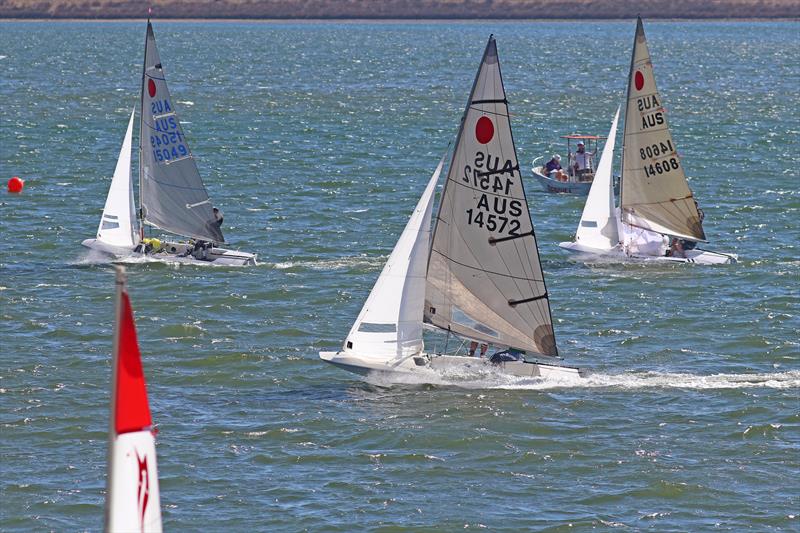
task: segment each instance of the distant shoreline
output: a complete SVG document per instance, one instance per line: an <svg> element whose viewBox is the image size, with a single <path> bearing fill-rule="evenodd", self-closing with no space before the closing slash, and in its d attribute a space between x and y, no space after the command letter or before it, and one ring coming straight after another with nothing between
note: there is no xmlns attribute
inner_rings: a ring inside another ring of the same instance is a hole
<svg viewBox="0 0 800 533"><path fill-rule="evenodd" d="M349 17L305 18L219 17L198 18L160 17L152 16L153 21L188 23L205 22L222 23L255 22L268 24L273 23L358 23L436 23L511 22L552 22L556 23L593 22L608 22L635 21L637 17L557 18L540 17L536 18L510 18L484 17L466 18L444 17L416 18L383 18ZM135 22L146 21L148 17L61 17L21 16L15 17L1 16L0 23L23 22ZM758 22L800 22L800 17L776 16L774 17L681 17L647 18L648 23L679 21L684 22L741 22L745 21Z"/></svg>

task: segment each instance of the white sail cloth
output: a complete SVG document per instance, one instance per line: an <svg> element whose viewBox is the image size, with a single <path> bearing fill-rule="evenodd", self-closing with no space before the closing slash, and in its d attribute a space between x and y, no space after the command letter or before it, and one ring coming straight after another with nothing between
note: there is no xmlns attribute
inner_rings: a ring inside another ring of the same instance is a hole
<svg viewBox="0 0 800 533"><path fill-rule="evenodd" d="M425 312L425 319L436 326L465 337L500 346L512 347L542 355L557 355L548 298L512 135L507 104L494 37L490 36L463 116L437 217L428 267Z"/></svg>
<svg viewBox="0 0 800 533"><path fill-rule="evenodd" d="M134 249L139 241L139 237L136 225L135 207L131 174L132 131L135 110L131 114L127 129L122 145L96 236L97 240L105 244L116 247Z"/></svg>
<svg viewBox="0 0 800 533"><path fill-rule="evenodd" d="M653 69L641 19L638 18L629 77L623 141L623 165L621 179L620 204L622 221L631 225L664 234L696 241L705 240L700 216L669 129L666 113L656 86Z"/></svg>
<svg viewBox="0 0 800 533"><path fill-rule="evenodd" d="M613 158L618 121L620 112L618 108L612 123L601 157L576 233L576 243L582 246L600 250L609 250L617 246L620 242L616 209L614 203L613 178Z"/></svg>
<svg viewBox="0 0 800 533"><path fill-rule="evenodd" d="M427 186L362 309L346 338L344 352L356 352L364 356L380 359L400 358L420 353L423 349L422 326L426 269L430 239L431 216L435 189L444 164L444 156L429 181Z"/></svg>

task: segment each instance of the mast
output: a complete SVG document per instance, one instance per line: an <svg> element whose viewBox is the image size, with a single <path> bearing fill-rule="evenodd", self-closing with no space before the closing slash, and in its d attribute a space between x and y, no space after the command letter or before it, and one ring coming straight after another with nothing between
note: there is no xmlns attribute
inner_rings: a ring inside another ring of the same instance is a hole
<svg viewBox="0 0 800 533"><path fill-rule="evenodd" d="M111 492L114 485L114 468L109 467L113 462L114 443L116 438L115 419L117 396L118 369L120 342L120 326L122 319L122 294L125 290L126 280L126 270L124 266L115 265L116 274L115 281L115 299L114 322L111 368L111 384L107 455L108 472L106 482L106 503L104 513L104 530L108 530L111 518L111 500L108 496Z"/></svg>
<svg viewBox="0 0 800 533"><path fill-rule="evenodd" d="M137 216L139 223L140 239L144 239L144 207L142 201L143 165L142 162L142 141L144 133L144 101L145 79L146 68L147 48L148 40L147 35L150 30L150 10L148 10L147 26L143 58L142 77L140 91L140 116L139 127L138 150L139 189L139 208L137 211Z"/></svg>

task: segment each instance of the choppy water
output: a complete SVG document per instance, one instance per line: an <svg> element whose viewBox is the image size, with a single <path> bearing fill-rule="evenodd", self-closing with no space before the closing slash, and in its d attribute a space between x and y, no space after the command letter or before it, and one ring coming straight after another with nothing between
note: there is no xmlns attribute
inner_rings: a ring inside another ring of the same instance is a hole
<svg viewBox="0 0 800 533"><path fill-rule="evenodd" d="M712 248L741 254L741 263L724 267L582 264L569 261L554 243L571 238L583 200L545 195L531 179L527 186L553 306L558 343L568 362L595 372L583 383L494 378L432 384L371 384L319 362L316 351L340 345L445 146L453 138L486 38L496 32L521 162L562 149L557 135L577 130L604 133L624 92L634 23L580 22L369 24L156 23L155 29L173 96L211 195L224 211L228 238L237 246L260 254L262 265L251 269L173 267L151 262L128 267L158 440L163 510L167 530L450 531L464 529L576 531L797 531L800 527L800 348L798 344L800 208L798 188L800 47L797 22L646 22L658 81L669 110L675 139L703 208ZM144 23L2 23L0 27L0 178L26 177L25 194L0 196L0 530L98 530L102 525L113 280L112 268L83 253L78 243L94 234L129 112L138 100Z"/></svg>

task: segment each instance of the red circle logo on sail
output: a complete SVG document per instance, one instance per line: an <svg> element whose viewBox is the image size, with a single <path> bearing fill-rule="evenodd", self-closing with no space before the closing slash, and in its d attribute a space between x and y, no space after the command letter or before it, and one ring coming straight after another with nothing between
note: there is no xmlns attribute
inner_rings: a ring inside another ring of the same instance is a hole
<svg viewBox="0 0 800 533"><path fill-rule="evenodd" d="M644 78L643 74L639 71L636 71L634 79L636 89L639 90L643 89L644 83Z"/></svg>
<svg viewBox="0 0 800 533"><path fill-rule="evenodd" d="M475 133L477 141L481 144L486 144L491 141L494 135L494 126L490 118L483 116L476 122Z"/></svg>
<svg viewBox="0 0 800 533"><path fill-rule="evenodd" d="M148 91L149 95L151 98L155 97L156 93L156 86L153 80L149 78L148 83Z"/></svg>

